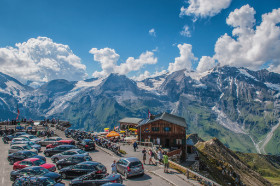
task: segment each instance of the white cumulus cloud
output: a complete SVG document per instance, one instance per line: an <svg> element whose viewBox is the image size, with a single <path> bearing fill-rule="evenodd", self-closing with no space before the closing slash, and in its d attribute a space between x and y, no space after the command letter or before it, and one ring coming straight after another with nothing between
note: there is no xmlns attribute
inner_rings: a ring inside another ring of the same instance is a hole
<svg viewBox="0 0 280 186"><path fill-rule="evenodd" d="M181 7L180 16L184 16L185 15L190 16L194 16L195 20L198 18L201 18L212 17L218 14L224 9L228 8L231 2L231 0L214 0L216 1L210 0L188 0L188 2L189 6L187 8L183 7L185 6Z"/></svg>
<svg viewBox="0 0 280 186"><path fill-rule="evenodd" d="M154 36L152 37L156 37L156 32L154 28L153 28L149 30L149 35Z"/></svg>
<svg viewBox="0 0 280 186"><path fill-rule="evenodd" d="M28 42L18 43L13 47L0 48L0 71L9 75L10 75L23 82L32 81L36 84L40 84L54 79L66 79L71 81L78 80L85 78L87 75L85 71L87 67L81 63L81 59L73 53L69 46L53 42L50 38L44 37L39 37L37 38L32 38L27 41Z"/></svg>
<svg viewBox="0 0 280 186"><path fill-rule="evenodd" d="M190 26L186 25L182 28L184 29L180 32L181 35L187 37L191 37L191 33L189 29L189 27Z"/></svg>
<svg viewBox="0 0 280 186"><path fill-rule="evenodd" d="M202 56L196 69L198 73L199 72L204 72L211 69L215 67L216 65L215 59L211 58L213 57L206 56Z"/></svg>
<svg viewBox="0 0 280 186"><path fill-rule="evenodd" d="M233 27L232 35L236 37L232 37L227 34L225 34L218 39L215 45L215 53L214 58L218 60L221 65L228 65L240 67L246 67L254 70L259 68L268 62L270 62L270 66L269 69L280 73L280 29L278 25L280 22L280 8L276 9L269 13L262 15L262 21L259 25L254 28L256 22L254 17L255 13L254 9L247 4L239 9L237 9L230 14L227 19L227 24Z"/></svg>
<svg viewBox="0 0 280 186"><path fill-rule="evenodd" d="M191 70L192 66L192 63L198 59L194 56L194 55L192 51L192 45L184 43L185 44L178 44L177 47L178 47L180 52L180 56L175 58L175 62L173 63L169 63L168 71L171 72L173 72L184 69Z"/></svg>
<svg viewBox="0 0 280 186"><path fill-rule="evenodd" d="M140 70L144 65L151 64L155 64L157 63L157 59L158 58L154 57L154 53L150 51L147 51L143 53L137 58L131 57L127 58L127 60L119 65L117 65L117 62L120 56L116 53L114 49L106 48L102 49L92 48L89 52L94 55L94 60L100 63L101 65L102 71L95 71L93 74L94 77L103 77L109 75L110 73L127 74L130 72Z"/></svg>

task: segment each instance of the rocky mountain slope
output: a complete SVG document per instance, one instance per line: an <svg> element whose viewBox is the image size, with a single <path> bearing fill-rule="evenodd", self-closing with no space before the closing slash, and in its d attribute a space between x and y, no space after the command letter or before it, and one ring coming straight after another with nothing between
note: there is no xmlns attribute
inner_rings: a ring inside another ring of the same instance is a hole
<svg viewBox="0 0 280 186"><path fill-rule="evenodd" d="M249 165L244 162L232 151L223 145L216 137L210 140L205 142L198 142L195 146L197 147L200 157L200 170L207 171L209 178L213 179L222 185L229 185L229 183L232 185L270 185L272 184L265 179L258 173L252 169Z"/></svg>
<svg viewBox="0 0 280 186"><path fill-rule="evenodd" d="M280 133L278 122L280 106L279 102L280 90L280 75L266 70L252 71L244 68L226 67L217 67L207 72L200 73L183 70L140 81L134 81L123 75L112 74L105 78L97 79L93 78L85 81L71 82L64 80L53 80L36 89L23 85L16 80L0 73L0 101L3 120L16 116L17 102L21 112L21 116L39 119L46 117L57 117L71 121L74 127L89 130L100 130L108 126L116 126L118 120L124 117L133 117L146 118L148 109L154 114L162 112L169 112L184 117L188 125L187 133L197 133L205 140L217 137L229 148L244 152L253 152L277 154L280 152L280 143L279 139Z"/></svg>

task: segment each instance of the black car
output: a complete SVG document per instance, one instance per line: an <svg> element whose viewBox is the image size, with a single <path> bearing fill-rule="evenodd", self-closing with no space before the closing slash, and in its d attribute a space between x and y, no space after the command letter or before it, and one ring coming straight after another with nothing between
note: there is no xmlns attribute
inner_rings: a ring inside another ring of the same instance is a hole
<svg viewBox="0 0 280 186"><path fill-rule="evenodd" d="M97 174L106 174L107 172L107 170L105 166L98 162L89 161L85 161L87 162L84 162L71 166L61 169L59 172L61 175L63 179L69 178L73 178L78 177L82 175L87 174L94 171Z"/></svg>
<svg viewBox="0 0 280 186"><path fill-rule="evenodd" d="M97 174L94 172L93 172L86 175L81 176L72 180L69 185L72 186L77 186L84 185L82 186L93 185L100 185L108 183L123 183L123 180L120 174L109 174L111 175L103 174Z"/></svg>
<svg viewBox="0 0 280 186"><path fill-rule="evenodd" d="M61 177L60 174L53 172L52 172L45 168L38 166L31 166L15 171L11 171L10 175L10 179L11 181L15 181L17 178L25 175L34 176L41 176L48 177L52 179L57 182L59 182L61 181Z"/></svg>
<svg viewBox="0 0 280 186"><path fill-rule="evenodd" d="M8 155L8 158L7 158L11 165L12 164L13 164L18 161L21 161L28 158L38 158L43 160L46 161L46 158L42 156L38 155L37 154L37 153L30 151L17 151L19 152L12 153Z"/></svg>
<svg viewBox="0 0 280 186"><path fill-rule="evenodd" d="M85 140L81 140L81 142L78 142L77 146L85 151L90 150L95 150L95 144L93 140L89 139L83 139Z"/></svg>
<svg viewBox="0 0 280 186"><path fill-rule="evenodd" d="M56 165L59 170L65 167L72 166L70 165L75 165L79 163L87 161L91 161L93 159L90 156L81 154L77 154L79 155L74 155L67 158L62 159L56 162Z"/></svg>
<svg viewBox="0 0 280 186"><path fill-rule="evenodd" d="M48 177L40 176L36 176L32 177L28 176L23 176L18 178L17 178L13 184L11 185L14 186L20 186L27 185L34 186L32 185L49 186L64 186L65 184L56 182L52 179Z"/></svg>
<svg viewBox="0 0 280 186"><path fill-rule="evenodd" d="M47 149L44 151L44 154L48 157L58 153L64 152L64 151L72 149L76 149L78 148L74 145L60 145L58 146L53 148Z"/></svg>

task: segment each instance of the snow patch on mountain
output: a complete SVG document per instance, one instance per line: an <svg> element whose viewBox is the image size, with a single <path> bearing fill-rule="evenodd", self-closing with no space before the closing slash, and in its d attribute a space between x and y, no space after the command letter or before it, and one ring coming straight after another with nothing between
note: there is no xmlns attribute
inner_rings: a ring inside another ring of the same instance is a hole
<svg viewBox="0 0 280 186"><path fill-rule="evenodd" d="M235 133L238 133L247 134L238 124L237 122L234 122L229 119L225 113L220 110L215 106L211 109L217 114L218 117L217 118L218 123L221 124L221 125Z"/></svg>
<svg viewBox="0 0 280 186"><path fill-rule="evenodd" d="M277 91L280 92L280 85L276 84L274 84L266 82L265 84L267 87Z"/></svg>
<svg viewBox="0 0 280 186"><path fill-rule="evenodd" d="M94 81L89 82L85 81L78 81L76 84L74 89L85 88L91 87L95 87L101 84L104 79L105 78L100 78Z"/></svg>
<svg viewBox="0 0 280 186"><path fill-rule="evenodd" d="M255 77L250 74L244 69L239 69L240 73L244 75L249 78L254 79L256 81L258 81Z"/></svg>

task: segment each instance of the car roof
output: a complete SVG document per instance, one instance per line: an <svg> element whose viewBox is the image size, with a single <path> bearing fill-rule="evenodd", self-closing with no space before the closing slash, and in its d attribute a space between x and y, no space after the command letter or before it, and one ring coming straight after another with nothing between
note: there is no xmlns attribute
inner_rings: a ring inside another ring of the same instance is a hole
<svg viewBox="0 0 280 186"><path fill-rule="evenodd" d="M45 169L45 168L38 166L31 166L23 168L26 170L30 169L34 170L35 169Z"/></svg>
<svg viewBox="0 0 280 186"><path fill-rule="evenodd" d="M86 162L82 162L77 165L82 165L80 164L85 165L96 165L101 164L99 162L89 161L84 161Z"/></svg>
<svg viewBox="0 0 280 186"><path fill-rule="evenodd" d="M70 147L68 146L74 147L74 145L60 145L56 147Z"/></svg>
<svg viewBox="0 0 280 186"><path fill-rule="evenodd" d="M24 146L28 146L28 144L13 144L15 145L11 145L11 147L14 146L22 146L20 147Z"/></svg>
<svg viewBox="0 0 280 186"><path fill-rule="evenodd" d="M41 159L37 158L28 158L23 160L24 161L29 161L33 162Z"/></svg>
<svg viewBox="0 0 280 186"><path fill-rule="evenodd" d="M76 152L82 150L80 149L70 149L66 151L63 152L75 151Z"/></svg>
<svg viewBox="0 0 280 186"><path fill-rule="evenodd" d="M129 157L125 158L120 158L123 159L129 162L136 162L140 161L138 158L134 157Z"/></svg>

